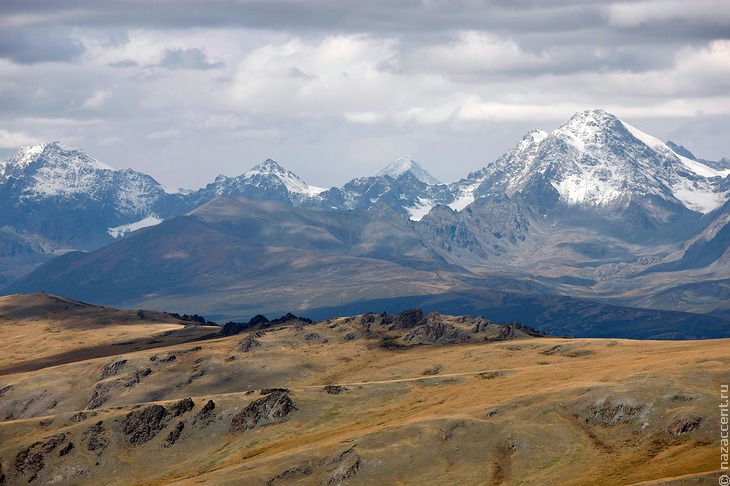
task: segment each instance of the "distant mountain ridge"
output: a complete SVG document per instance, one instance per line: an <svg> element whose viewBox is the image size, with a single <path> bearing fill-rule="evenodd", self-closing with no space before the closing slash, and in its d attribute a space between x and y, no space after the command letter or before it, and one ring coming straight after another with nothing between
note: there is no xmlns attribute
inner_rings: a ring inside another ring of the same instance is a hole
<svg viewBox="0 0 730 486"><path fill-rule="evenodd" d="M727 277L730 218L726 213L730 198L730 168L696 159L687 149L657 140L601 109L579 112L551 133L534 129L499 159L455 182L439 183L411 157L401 157L374 176L355 178L341 187L323 188L312 186L271 159L236 177L222 176L196 191L169 191L149 176L130 170L113 170L78 150L55 142L22 149L15 156L0 163L0 284L17 283L7 289L26 292L48 290L78 298L72 290L91 281L87 270L69 274L67 270L96 262L109 252L126 256L151 253L161 260L162 268L143 283L121 259L114 264L118 275L98 274L102 280L125 278L128 286L154 296L156 288L175 288L170 279L226 281L231 289L240 286L231 269L259 262L262 285L277 296L291 285L308 288L306 267L313 276L328 265L352 271L357 278L375 282L364 286L353 280L351 290L341 292L341 302L360 297L375 300L410 289L417 294L463 287L466 280L483 287L485 279L516 292L611 300L626 305L706 312L726 312L730 305L706 299L651 299L648 295L691 295L681 285L706 285ZM67 250L97 250L89 254L70 253L22 279L23 274ZM165 231L141 230L138 238L117 240L131 232L164 222ZM433 279L430 283L403 285L402 278ZM213 216L228 212L236 216L224 225ZM186 244L199 253L197 264L187 258ZM730 285L712 298L730 301ZM325 305L318 297L307 294L301 301ZM100 282L93 292L117 292ZM37 288L55 280L64 288ZM176 235L169 242L156 241L170 231ZM260 235L255 240L243 239L241 232ZM342 272L333 270L333 278L348 280ZM288 264L303 270L289 274ZM59 282L56 275L76 275ZM157 268L157 262L146 262L145 268ZM275 209L257 203L277 203ZM264 254L272 261L259 261Z"/></svg>

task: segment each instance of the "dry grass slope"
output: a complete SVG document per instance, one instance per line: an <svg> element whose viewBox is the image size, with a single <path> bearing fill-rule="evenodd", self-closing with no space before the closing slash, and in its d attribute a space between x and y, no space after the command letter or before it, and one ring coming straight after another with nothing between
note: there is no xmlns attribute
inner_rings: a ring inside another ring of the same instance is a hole
<svg viewBox="0 0 730 486"><path fill-rule="evenodd" d="M411 313L394 316L371 314L310 324L296 320L215 339L191 341L212 330L190 327L158 313L155 318L134 319L135 313L91 307L92 314L61 298L34 295L0 298L0 324L4 338L0 351L0 484L325 484L569 484L704 484L718 467L718 385L730 382L729 340L683 342L548 338L516 326L498 326L483 319ZM44 367L37 357L50 360Z"/></svg>

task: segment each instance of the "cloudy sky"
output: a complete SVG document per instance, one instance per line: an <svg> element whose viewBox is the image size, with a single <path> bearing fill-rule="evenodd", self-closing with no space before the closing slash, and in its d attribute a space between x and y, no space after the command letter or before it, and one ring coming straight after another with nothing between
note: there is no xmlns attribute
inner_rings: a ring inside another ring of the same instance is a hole
<svg viewBox="0 0 730 486"><path fill-rule="evenodd" d="M620 2L581 0L424 1L336 0L141 0L111 1L1 0L0 5L0 159L12 155L20 146L54 140L81 148L108 165L145 171L169 187L199 188L219 174L237 176L267 158L273 158L314 186L340 185L355 176L372 175L394 158L410 154L442 181L455 180L497 158L533 127L551 131L577 111L601 107L654 136L683 144L698 156L714 160L730 155L730 7L728 0L665 0Z"/></svg>

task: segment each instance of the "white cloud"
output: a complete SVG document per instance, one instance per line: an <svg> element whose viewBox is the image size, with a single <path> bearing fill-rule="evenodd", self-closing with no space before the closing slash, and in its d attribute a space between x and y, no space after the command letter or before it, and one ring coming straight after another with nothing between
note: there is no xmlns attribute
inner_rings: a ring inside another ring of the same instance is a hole
<svg viewBox="0 0 730 486"><path fill-rule="evenodd" d="M646 1L619 3L608 5L608 21L609 25L621 28L636 28L649 23L676 21L684 23L693 21L705 24L726 25L730 20L730 9L726 3L713 0L693 0L689 2L685 0L656 0L652 1Z"/></svg>
<svg viewBox="0 0 730 486"><path fill-rule="evenodd" d="M94 92L82 105L82 109L97 109L102 107L111 96L111 90L107 89L102 89Z"/></svg>
<svg viewBox="0 0 730 486"><path fill-rule="evenodd" d="M376 123L382 120L385 116L381 114L369 111L364 112L350 112L344 113L345 119L353 123L367 124L371 124Z"/></svg>
<svg viewBox="0 0 730 486"><path fill-rule="evenodd" d="M4 129L0 129L0 148L7 149L16 149L20 147L34 144L44 141L32 136L26 132L20 131L21 132Z"/></svg>
<svg viewBox="0 0 730 486"><path fill-rule="evenodd" d="M150 133L145 137L149 140L161 140L172 139L180 137L181 131L177 129L166 129L168 130L155 131Z"/></svg>
<svg viewBox="0 0 730 486"><path fill-rule="evenodd" d="M449 42L416 48L409 56L409 67L416 72L424 70L445 73L451 76L462 74L483 74L505 72L516 70L533 70L549 61L545 56L528 52L519 47L512 39L500 37L494 34L484 32L469 31L459 33L457 39Z"/></svg>

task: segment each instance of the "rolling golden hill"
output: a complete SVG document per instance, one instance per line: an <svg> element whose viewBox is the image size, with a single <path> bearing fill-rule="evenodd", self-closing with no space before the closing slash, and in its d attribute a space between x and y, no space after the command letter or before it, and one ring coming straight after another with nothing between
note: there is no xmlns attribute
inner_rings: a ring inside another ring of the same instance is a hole
<svg viewBox="0 0 730 486"><path fill-rule="evenodd" d="M515 324L494 324L482 318L406 312L397 315L367 314L312 323L295 318L250 326L226 337L211 327L185 321L164 313L122 311L92 306L45 294L0 297L0 484L386 484L533 485L718 484L720 447L719 386L730 383L730 340L684 341L648 341L552 338Z"/></svg>

